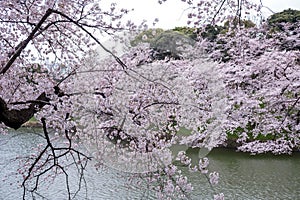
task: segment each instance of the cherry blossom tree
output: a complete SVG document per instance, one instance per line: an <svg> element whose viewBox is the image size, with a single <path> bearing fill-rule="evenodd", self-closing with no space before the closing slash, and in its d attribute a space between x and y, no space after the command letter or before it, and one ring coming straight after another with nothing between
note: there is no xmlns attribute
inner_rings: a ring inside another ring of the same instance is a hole
<svg viewBox="0 0 300 200"><path fill-rule="evenodd" d="M65 177L68 199L74 198L85 182L83 174L90 159L97 161L96 167L106 166L113 167L143 178L161 199L189 198L192 186L174 163L174 159L189 168L191 172L202 173L212 185L218 183L219 173L208 171L208 159L200 157L198 165L193 166L184 149L175 154L169 149L174 145L178 145L211 149L226 142L228 133L235 133L242 144L238 149L255 153L270 151L276 153L287 153L299 145L299 59L299 50L285 48L283 40L299 40L299 29L292 29L297 34L291 34L287 31L274 34L270 37L266 28L244 29L233 24L226 34L222 34L213 42L200 37L194 44L178 44L179 59L175 59L170 56L160 60L153 59L153 51L148 44L142 44L126 49L119 56L100 42L104 34L115 36L120 31L129 33L148 29L145 23L138 25L121 19L131 10L120 8L114 3L106 7L99 1L66 0L62 1L13 1L0 1L0 64L0 131L4 133L10 128L17 129L34 116L41 123L46 144L39 145L36 154L23 158L24 165L18 170L23 177L22 186L24 190L23 199L38 192L40 182L51 173L55 177L61 174ZM209 23L213 25L224 21L228 15L233 14L240 25L242 17L254 10L259 11L262 5L257 6L248 1L185 1L189 7L189 24L196 26ZM79 184L77 189L70 188L68 170L72 164L78 170ZM269 134L275 137L265 142L256 139L260 136ZM95 47L101 47L107 56L98 53ZM214 199L224 199L224 194L215 194ZM117 37L120 42L129 43L124 37Z"/></svg>
<svg viewBox="0 0 300 200"><path fill-rule="evenodd" d="M227 132L229 136L228 139L235 139L239 144L238 150L250 152L254 154L259 153L271 152L275 154L290 153L295 150L299 149L299 67L299 20L291 23L285 22L271 23L268 21L260 26L250 28L234 27L225 34L221 34L218 39L208 45L213 59L219 60L223 61L222 67L228 96L228 104L232 107L229 111L226 126ZM291 11L287 10L282 13L288 13ZM281 26L281 30L275 28ZM234 37L239 39L231 39Z"/></svg>
<svg viewBox="0 0 300 200"><path fill-rule="evenodd" d="M217 93L215 89L211 91L206 87L217 79L209 80L204 75L206 70L202 66L211 66L210 71L213 71L215 64L210 62L206 63L206 59L194 57L194 61L184 60L176 62L171 59L155 62L148 59L150 48L138 46L119 58L99 41L103 33L113 35L119 31L129 31L147 28L145 24L137 26L130 21L124 23L121 19L129 10L117 8L113 2L108 8L101 7L101 1L79 1L1 1L1 31L0 110L1 132L5 133L8 127L17 129L34 116L42 125L45 140L45 144L39 145L36 154L23 158L24 166L20 167L19 173L23 176L23 199L38 192L40 182L50 175L64 174L69 199L74 198L84 183L83 174L89 159L94 158L101 165L106 162L105 153L110 153L118 147L123 154L118 162L132 163L139 154L141 159L149 158L149 162L140 169L135 166L132 170L148 175L149 182L157 181L152 187L162 199L176 195L187 197L192 187L181 173L173 164L169 148L173 144L180 143L211 148L221 141L217 138L211 138L209 134L218 118L212 110L219 111L220 105L213 106L212 97ZM70 189L68 169L72 164L78 169L79 183L77 190ZM112 57L99 62L91 55L91 48L99 46ZM176 133L183 128L190 132L189 137L179 138ZM191 168L189 158L183 159L181 155L178 159ZM78 146L87 145L93 152L86 152ZM215 172L209 176L214 184L218 176ZM210 125L200 122L211 120ZM206 168L200 165L193 170ZM204 91L208 92L211 96L206 96ZM204 80L199 80L200 75Z"/></svg>
<svg viewBox="0 0 300 200"><path fill-rule="evenodd" d="M50 173L55 174L64 174L66 178L66 183L69 199L77 194L77 191L71 192L67 170L68 166L73 163L78 170L80 177L78 191L81 187L83 171L90 157L84 154L76 148L71 136L76 131L72 119L71 101L69 93L67 79L70 73L75 71L81 64L81 56L89 49L97 44L101 44L96 36L102 33L112 34L121 28L119 19L129 11L124 9L117 10L114 3L106 9L100 8L99 2L87 1L61 1L57 2L45 1L1 1L1 23L1 40L0 101L0 119L2 123L1 132L5 132L5 126L17 129L36 114L36 118L41 121L45 139L45 145L39 147L35 155L31 155L24 160L24 165L19 171L24 177L22 185L24 189L23 199L27 198L27 194L36 192L42 178ZM64 137L66 144L55 145L54 140L60 137ZM56 130L58 136L52 136L48 133L49 128ZM134 24L129 23L122 28L132 28ZM71 161L63 163L62 159L66 160L67 156Z"/></svg>

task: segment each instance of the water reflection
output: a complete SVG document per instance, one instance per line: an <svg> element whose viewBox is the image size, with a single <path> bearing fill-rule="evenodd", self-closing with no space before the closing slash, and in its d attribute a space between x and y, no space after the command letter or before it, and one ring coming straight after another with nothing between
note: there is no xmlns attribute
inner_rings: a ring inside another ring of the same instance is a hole
<svg viewBox="0 0 300 200"><path fill-rule="evenodd" d="M184 173L188 176L193 184L195 190L191 199L212 199L213 193L224 192L226 199L299 199L300 195L300 153L295 153L291 156L276 156L267 154L265 155L252 156L245 153L237 153L230 149L215 149L208 154L210 161L209 171L218 171L220 174L220 184L213 189L210 186L205 177L198 173L190 173L183 167ZM76 199L151 199L155 199L152 192L148 191L146 186L141 183L129 182L127 174L113 169L107 168L97 171L93 167L91 162L86 174L86 180L88 187L82 189ZM0 185L0 199L11 200L20 199L22 194L22 190L19 186L21 180L21 176L16 176L16 171L19 164L14 158L19 155L29 154L36 145L43 141L41 137L37 136L38 130L34 133L25 129L21 131L11 133L7 135L0 135L0 176L1 180L6 179ZM63 177L50 184L46 184L42 185L41 195L48 197L48 199L67 199L65 185ZM189 149L187 153L192 157L194 164L198 163L198 150L194 149ZM71 174L71 179L76 180L76 173ZM40 196L36 199L42 199ZM74 181L73 185L78 182Z"/></svg>
<svg viewBox="0 0 300 200"><path fill-rule="evenodd" d="M16 172L19 166L19 161L15 159L17 156L24 155L29 155L38 144L44 142L44 139L37 134L43 130L36 130L33 133L31 129L23 129L17 132L11 132L7 135L0 135L0 177L3 181L0 185L0 200L13 200L22 198L23 190L20 186L22 179ZM95 162L90 162L85 173L85 179L86 185L84 184L75 199L91 199L95 200L100 199L110 200L121 199L155 199L153 195L148 190L145 185L132 182L129 186L128 174L106 167L102 167L99 171L94 168ZM53 181L42 183L41 182L40 189L35 197L37 199L52 199L63 200L68 199L65 182L65 176L60 176ZM73 188L72 193L76 192L78 185L78 175L75 169L70 168L68 171L70 176L70 187ZM26 197L29 199L34 199L30 197Z"/></svg>
<svg viewBox="0 0 300 200"><path fill-rule="evenodd" d="M218 171L220 174L220 182L214 190L224 192L226 199L256 199L299 199L300 195L300 153L294 153L292 156L286 155L277 156L268 154L253 156L246 153L236 152L231 149L214 149L208 156L210 160L210 165L209 169L212 171ZM212 196L206 192L202 184L207 185L203 179L204 178L192 176L192 182L194 183L197 194L207 197ZM194 155L194 159L196 159L196 151L192 150L189 155Z"/></svg>

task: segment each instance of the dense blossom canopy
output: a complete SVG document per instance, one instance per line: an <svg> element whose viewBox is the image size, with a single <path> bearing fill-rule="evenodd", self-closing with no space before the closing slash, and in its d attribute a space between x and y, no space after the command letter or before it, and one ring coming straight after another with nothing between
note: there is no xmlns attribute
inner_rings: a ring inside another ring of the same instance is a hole
<svg viewBox="0 0 300 200"><path fill-rule="evenodd" d="M101 1L66 0L62 1L25 1L0 1L0 132L5 133L9 127L17 129L34 116L41 123L45 139L45 144L39 145L36 154L22 159L24 165L18 172L23 175L24 200L31 193L37 192L40 178L49 173L65 175L69 200L76 195L82 184L82 176L86 166L86 162L92 158L97 162L96 167L105 166L117 168L126 172L144 174L142 176L161 199L174 198L188 198L193 186L174 164L174 160L180 162L194 172L202 173L213 186L218 182L219 173L208 171L209 159L201 157L198 165L192 167L191 160L183 149L174 155L170 149L171 145L183 145L187 147L212 149L234 139L239 150L255 153L272 152L276 154L291 153L293 149L299 148L300 115L299 104L300 73L299 64L299 22L281 24L284 31L276 32L263 23L260 27L244 28L240 19L242 15L261 8L247 1L199 1L195 4L191 1L185 1L190 7L189 20L188 24L199 26L209 21L211 26L226 19L233 19L233 23L228 25L225 32L216 35L210 40L201 35L188 45L172 44L178 56L175 60L172 53L158 60L153 56L156 49L145 43L121 50L123 53L117 56L114 49L108 49L100 42L103 34L111 35L117 41L130 45L125 37L116 36L116 32L123 31L130 34L147 29L147 24L136 25L130 21L124 22L121 18L130 11L126 9L118 9L115 3L105 8ZM69 189L67 169L73 164L77 168L80 176L78 190ZM214 195L215 199L224 199L224 194ZM229 14L236 14L236 18L225 18ZM106 55L96 50L99 45ZM153 37L162 33L152 31ZM230 13L223 12L229 8Z"/></svg>

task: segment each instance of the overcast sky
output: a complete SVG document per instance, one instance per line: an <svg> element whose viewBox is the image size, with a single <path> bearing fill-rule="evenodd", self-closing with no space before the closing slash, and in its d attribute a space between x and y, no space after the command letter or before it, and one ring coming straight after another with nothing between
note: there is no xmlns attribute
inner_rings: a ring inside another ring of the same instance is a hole
<svg viewBox="0 0 300 200"><path fill-rule="evenodd" d="M134 20L136 22L141 22L144 18L149 22L147 23L152 23L156 17L160 20L156 27L161 27L166 29L169 28L173 28L176 26L182 26L186 25L186 21L187 21L183 12L187 7L187 5L179 0L169 0L161 5L157 4L158 0L116 0L119 6L129 8L134 8L134 10L129 17L129 18ZM262 0L264 6L267 6L275 12L279 12L285 9L290 8L300 10L300 0ZM271 12L264 8L264 14L267 15L273 14ZM252 0L255 1L260 1L258 0Z"/></svg>

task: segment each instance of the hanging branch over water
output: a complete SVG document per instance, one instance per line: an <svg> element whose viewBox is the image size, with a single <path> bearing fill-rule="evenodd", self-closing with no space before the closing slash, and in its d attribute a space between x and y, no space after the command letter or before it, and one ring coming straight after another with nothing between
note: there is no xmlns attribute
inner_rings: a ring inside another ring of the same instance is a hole
<svg viewBox="0 0 300 200"><path fill-rule="evenodd" d="M65 177L66 186L69 200L75 197L81 189L83 184L85 183L84 174L88 162L92 158L73 148L72 141L69 134L72 132L69 130L65 130L65 138L67 139L68 147L56 147L54 143L52 142L49 134L47 128L46 119L42 117L41 121L43 126L43 130L46 141L46 145L36 157L31 164L28 170L27 175L25 175L22 183L23 191L23 199L25 200L26 196L26 192L34 193L37 192L41 178L47 176L45 175L54 171L57 174L63 173ZM78 187L76 192L72 195L69 182L69 176L67 170L71 165L75 165L76 168L79 175L79 182ZM63 163L67 157L71 157L72 162ZM32 180L34 183L34 187L30 188L29 184Z"/></svg>
<svg viewBox="0 0 300 200"><path fill-rule="evenodd" d="M23 124L32 118L36 112L46 105L49 104L49 100L50 100L46 95L45 93L42 93L37 99L32 101L22 102L14 103L17 104L29 104L28 108L18 109L9 109L6 102L0 97L0 122L2 122L7 126L16 129L20 128Z"/></svg>

